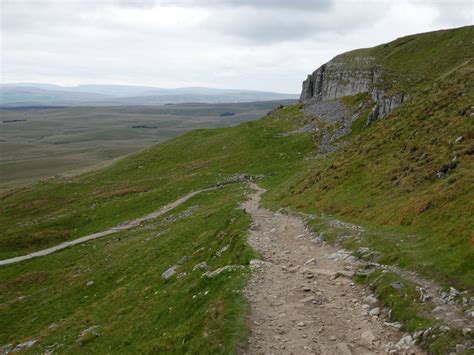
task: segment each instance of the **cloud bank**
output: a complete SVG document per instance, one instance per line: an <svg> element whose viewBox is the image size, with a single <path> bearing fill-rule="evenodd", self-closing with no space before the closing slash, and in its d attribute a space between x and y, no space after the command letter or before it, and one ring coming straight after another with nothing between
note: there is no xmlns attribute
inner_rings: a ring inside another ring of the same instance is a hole
<svg viewBox="0 0 474 355"><path fill-rule="evenodd" d="M306 74L339 53L356 48L371 46L413 33L473 24L473 2L469 0L404 0L400 1L378 0L220 0L187 0L175 1L141 0L1 0L1 82L47 82L68 85L96 83L151 85L165 87L198 86L257 89L297 93L300 88L300 83Z"/></svg>

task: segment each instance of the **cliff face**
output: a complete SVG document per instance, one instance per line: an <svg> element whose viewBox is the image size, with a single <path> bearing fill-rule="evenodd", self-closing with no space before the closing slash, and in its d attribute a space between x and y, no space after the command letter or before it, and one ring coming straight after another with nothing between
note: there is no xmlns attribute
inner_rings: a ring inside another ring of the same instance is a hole
<svg viewBox="0 0 474 355"><path fill-rule="evenodd" d="M387 115L403 102L406 97L403 93L390 96L385 94L384 90L380 88L380 70L375 64L371 58L363 57L347 59L348 58L336 58L318 68L303 81L302 89L300 100L307 106L314 106L321 102L325 101L338 99L345 96L350 96L366 92L370 95L375 103L367 122L368 125L374 121Z"/></svg>

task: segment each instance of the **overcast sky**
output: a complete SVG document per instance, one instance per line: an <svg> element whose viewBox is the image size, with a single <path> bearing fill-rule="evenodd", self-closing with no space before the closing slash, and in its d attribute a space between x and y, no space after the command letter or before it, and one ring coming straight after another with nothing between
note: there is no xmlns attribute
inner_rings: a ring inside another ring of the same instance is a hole
<svg viewBox="0 0 474 355"><path fill-rule="evenodd" d="M408 34L474 24L474 0L220 0L189 0L171 1L149 0L1 0L1 82L42 82L70 85L89 83L147 85L162 87L200 86L264 90L297 93L305 76L337 54L348 50L380 44Z"/></svg>

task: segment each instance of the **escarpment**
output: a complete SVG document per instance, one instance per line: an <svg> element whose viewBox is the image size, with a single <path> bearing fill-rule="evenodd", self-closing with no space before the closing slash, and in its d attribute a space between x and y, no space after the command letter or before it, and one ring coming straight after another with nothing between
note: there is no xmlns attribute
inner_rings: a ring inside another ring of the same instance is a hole
<svg viewBox="0 0 474 355"><path fill-rule="evenodd" d="M316 111L318 111L315 107L326 101L337 100L343 97L356 95L362 93L368 93L374 103L372 110L367 119L367 125L387 115L403 102L407 97L405 93L387 94L391 83L382 82L381 73L383 71L373 58L361 56L351 57L343 54L324 64L309 75L302 85L302 91L300 96L300 100L304 105L307 113L311 114ZM331 121L337 120L337 117L332 117Z"/></svg>

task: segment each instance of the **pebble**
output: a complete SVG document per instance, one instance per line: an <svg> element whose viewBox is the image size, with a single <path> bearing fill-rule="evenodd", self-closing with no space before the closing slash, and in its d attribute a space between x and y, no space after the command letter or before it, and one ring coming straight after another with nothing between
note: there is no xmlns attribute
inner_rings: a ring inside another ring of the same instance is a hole
<svg viewBox="0 0 474 355"><path fill-rule="evenodd" d="M367 330L361 334L361 338L365 341L370 344L375 340L375 337L371 330Z"/></svg>
<svg viewBox="0 0 474 355"><path fill-rule="evenodd" d="M374 308L369 311L369 315L372 316L379 316L380 314L380 308L376 307L377 308Z"/></svg>

